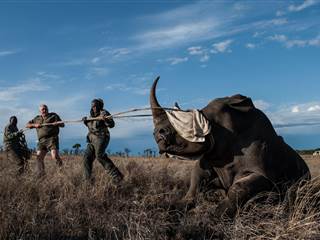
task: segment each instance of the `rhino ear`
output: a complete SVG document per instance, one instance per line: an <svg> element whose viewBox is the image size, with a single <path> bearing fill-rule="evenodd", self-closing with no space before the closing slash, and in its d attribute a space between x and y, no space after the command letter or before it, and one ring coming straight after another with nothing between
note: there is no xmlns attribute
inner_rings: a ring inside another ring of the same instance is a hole
<svg viewBox="0 0 320 240"><path fill-rule="evenodd" d="M180 106L179 106L178 102L175 102L174 105L175 108L181 110Z"/></svg>
<svg viewBox="0 0 320 240"><path fill-rule="evenodd" d="M241 112L249 112L249 111L254 109L255 107L251 99L245 96L243 96L239 94L233 96L231 96L228 103L228 106L231 108Z"/></svg>

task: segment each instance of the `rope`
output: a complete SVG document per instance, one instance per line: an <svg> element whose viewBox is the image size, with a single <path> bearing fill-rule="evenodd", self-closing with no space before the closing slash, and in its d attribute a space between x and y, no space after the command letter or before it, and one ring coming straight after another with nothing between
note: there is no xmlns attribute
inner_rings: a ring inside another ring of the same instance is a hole
<svg viewBox="0 0 320 240"><path fill-rule="evenodd" d="M120 119L129 118L133 118L150 117L153 115L151 114L145 114L129 115L121 116L128 113L143 111L155 109L161 109L174 111L178 111L187 112L187 110L183 110L174 108L160 107L156 107L150 108L152 107L147 107L145 108L139 108L131 109L126 111L120 112L107 116L103 117L87 118L86 121L90 121L103 120L110 118ZM40 125L42 126L52 126L61 124L65 124L80 123L84 121L81 119L77 120L67 120L59 121L52 123L44 123ZM20 129L19 132L25 132L32 129L33 128L22 128L24 129ZM3 133L2 130L0 133Z"/></svg>
<svg viewBox="0 0 320 240"><path fill-rule="evenodd" d="M153 115L151 114L144 114L134 115L120 116L122 115L133 112L150 110L155 109L162 109L176 111L185 111L183 110L171 108L162 108L158 107L152 108L148 107L146 108L137 108L121 112L120 112L104 117L87 118L87 121L91 121L102 120L110 118L122 119L123 118L135 118L146 117L150 117ZM68 120L58 121L54 123L44 123L40 125L43 126L51 126L58 125L64 123L65 124L80 123L84 121L81 119L78 120ZM20 132L25 132L30 130L33 128L23 128L18 131ZM1 131L0 130L0 134L2 134L5 132Z"/></svg>
<svg viewBox="0 0 320 240"><path fill-rule="evenodd" d="M188 112L185 110L178 109L174 108L158 107L150 108L152 107L147 107L145 108L138 108L125 111L116 113L108 116L102 117L103 116L91 118L87 118L86 121L90 121L105 120L111 118L119 119L122 118L131 118L148 117L152 116L151 114L147 114L131 115L121 116L128 113L143 111L155 109L160 109L176 111ZM59 121L52 123L44 123L40 125L42 126L52 126L62 124L78 123L83 122L82 118L81 120L67 120ZM28 128L20 130L20 131L24 131L29 130L29 128Z"/></svg>

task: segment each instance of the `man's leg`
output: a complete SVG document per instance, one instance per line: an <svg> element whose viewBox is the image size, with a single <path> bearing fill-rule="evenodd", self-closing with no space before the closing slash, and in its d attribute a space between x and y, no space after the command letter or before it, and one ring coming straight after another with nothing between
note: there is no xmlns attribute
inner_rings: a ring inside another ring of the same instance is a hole
<svg viewBox="0 0 320 240"><path fill-rule="evenodd" d="M113 183L118 184L116 183L120 183L123 179L124 177L123 175L120 171L114 164L111 159L106 155L108 154L104 154L103 161L100 161L100 162L104 167L107 171L110 176L112 177Z"/></svg>
<svg viewBox="0 0 320 240"><path fill-rule="evenodd" d="M57 149L52 149L51 151L51 155L52 159L56 161L56 164L60 167L62 167L63 163L61 158L59 154L59 150Z"/></svg>
<svg viewBox="0 0 320 240"><path fill-rule="evenodd" d="M37 153L37 173L38 177L43 177L41 176L45 175L45 170L44 159L47 152L48 151L41 149L43 150L38 150Z"/></svg>
<svg viewBox="0 0 320 240"><path fill-rule="evenodd" d="M27 164L27 160L24 159L23 154L21 150L20 148L17 154L18 156L17 160L18 168L18 175L22 175L25 172Z"/></svg>
<svg viewBox="0 0 320 240"><path fill-rule="evenodd" d="M108 144L109 140L108 138L106 142L104 139L100 139L95 142L95 154L97 159L107 171L110 176L111 176L114 183L120 183L123 179L123 175L110 159L105 152L105 150Z"/></svg>
<svg viewBox="0 0 320 240"><path fill-rule="evenodd" d="M57 135L56 137L52 137L47 140L47 148L50 149L52 159L56 161L56 164L60 167L62 167L63 163L62 160L59 155L59 139Z"/></svg>
<svg viewBox="0 0 320 240"><path fill-rule="evenodd" d="M9 148L7 151L7 156L8 160L16 165L16 175L18 176L24 173L24 161L22 157L21 156L21 152L20 154L19 149L13 148Z"/></svg>
<svg viewBox="0 0 320 240"><path fill-rule="evenodd" d="M95 158L95 154L93 146L90 143L88 144L83 157L84 175L86 180L94 181L93 180L91 175L92 173L93 162Z"/></svg>

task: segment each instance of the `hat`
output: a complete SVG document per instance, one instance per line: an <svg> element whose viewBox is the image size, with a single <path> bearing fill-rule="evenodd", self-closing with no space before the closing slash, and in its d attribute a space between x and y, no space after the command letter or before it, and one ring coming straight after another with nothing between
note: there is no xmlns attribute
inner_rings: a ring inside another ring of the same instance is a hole
<svg viewBox="0 0 320 240"><path fill-rule="evenodd" d="M103 109L104 105L104 103L102 99L100 98L96 99L93 99L92 102L93 103L97 104L100 109Z"/></svg>

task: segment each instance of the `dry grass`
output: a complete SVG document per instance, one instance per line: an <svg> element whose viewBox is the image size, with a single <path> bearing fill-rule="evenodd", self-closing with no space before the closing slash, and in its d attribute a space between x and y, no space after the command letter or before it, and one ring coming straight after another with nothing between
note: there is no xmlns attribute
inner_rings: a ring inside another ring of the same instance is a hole
<svg viewBox="0 0 320 240"><path fill-rule="evenodd" d="M195 239L320 239L320 212L318 207L320 198L320 179L316 178L310 183L299 188L296 200L292 202L287 201L275 203L271 194L262 201L251 201L242 208L234 221L226 219L218 219L213 216L216 203L221 196L215 193L198 194L196 207L190 210L180 200L188 189L189 175L194 162L178 161L163 159L119 158L113 159L126 176L125 182L118 189L112 185L108 176L99 164L95 162L94 173L97 181L93 187L82 181L82 165L81 158L66 158L63 170L59 171L53 162L47 159L46 163L47 177L42 180L36 180L33 171L18 179L13 176L12 167L3 156L0 156L0 239ZM312 158L307 160L314 177L320 172L320 159ZM34 160L32 160L29 168L34 169Z"/></svg>

